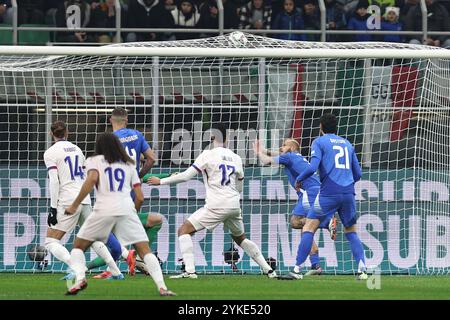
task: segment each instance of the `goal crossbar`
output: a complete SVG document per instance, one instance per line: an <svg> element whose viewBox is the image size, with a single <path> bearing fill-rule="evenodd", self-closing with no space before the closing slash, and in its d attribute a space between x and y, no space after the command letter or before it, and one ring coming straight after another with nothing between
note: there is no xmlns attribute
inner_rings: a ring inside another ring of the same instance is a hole
<svg viewBox="0 0 450 320"><path fill-rule="evenodd" d="M431 48L433 50L401 49L388 48L382 49L326 49L322 48L300 49L276 48L215 48L193 47L126 47L114 46L92 47L75 46L71 47L59 46L0 46L0 55L40 55L63 56L69 55L78 56L155 56L178 57L206 57L210 58L214 57L253 58L306 58L329 59L338 58L342 59L347 58L376 59L391 58L400 59L404 58L409 59L450 59L450 50Z"/></svg>

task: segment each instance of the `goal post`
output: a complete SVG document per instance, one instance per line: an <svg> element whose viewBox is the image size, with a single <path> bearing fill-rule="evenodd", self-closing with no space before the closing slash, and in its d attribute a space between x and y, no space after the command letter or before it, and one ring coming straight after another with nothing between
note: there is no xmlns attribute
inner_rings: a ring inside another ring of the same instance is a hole
<svg viewBox="0 0 450 320"><path fill-rule="evenodd" d="M241 202L246 235L260 246L265 257L273 259L283 273L294 265L300 232L289 227L290 215L297 199L296 193L289 185L282 169L262 166L253 151L252 144L257 137L269 148L278 149L284 138L291 137L300 142L302 155L309 157L311 141L319 135L319 118L325 112L333 112L339 119L339 133L354 144L363 169L363 179L356 184L358 226L368 265L386 274L448 274L450 270L450 215L449 211L450 137L450 51L426 46L375 42L365 43L325 43L286 41L236 32L227 35L197 40L117 44L100 47L52 47L0 46L0 189L0 272L36 272L40 267L25 254L30 247L44 243L49 202L47 172L43 162L43 153L51 143L48 133L50 123L57 119L67 121L70 140L79 146L87 156L92 155L97 134L111 129L109 115L114 107L120 106L129 110L129 127L140 130L155 151L158 158L152 172L179 172L186 169L203 150L210 147L211 124L221 122L228 126L229 147L243 158L246 178ZM168 273L178 272L181 266L176 231L187 216L204 205L205 190L199 175L191 181L174 186L143 187L145 198L143 211L163 214L164 222L153 248L163 262L162 269ZM233 246L229 234L220 226L212 232L201 231L193 237L197 271L201 273L258 273L259 269L239 248L240 258L234 270L223 254ZM332 241L327 231L319 231L316 236L322 267L327 274L348 274L355 271L350 249L339 224L337 241ZM48 265L44 271L63 272L66 267L48 255ZM72 233L63 239L70 249L73 239ZM88 260L95 255L88 251Z"/></svg>

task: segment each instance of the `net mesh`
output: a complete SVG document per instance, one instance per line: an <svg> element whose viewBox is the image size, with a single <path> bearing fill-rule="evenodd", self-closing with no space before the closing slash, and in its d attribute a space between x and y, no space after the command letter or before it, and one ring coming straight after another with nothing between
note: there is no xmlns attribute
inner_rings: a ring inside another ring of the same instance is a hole
<svg viewBox="0 0 450 320"><path fill-rule="evenodd" d="M216 57L153 57L113 56L116 47L153 47L208 48L289 49L312 49L442 50L425 46L387 43L322 43L285 41L239 33L197 40L118 44L111 46L111 56L0 56L0 142L1 148L0 253L0 271L39 271L41 266L30 260L26 253L31 246L44 243L48 205L47 172L43 162L43 153L52 144L48 133L51 122L57 119L66 121L70 132L69 139L80 147L87 156L92 155L97 133L111 130L108 117L115 106L125 107L129 113L129 127L140 130L157 154L157 162L151 172L179 172L187 168L210 142L210 124L221 122L227 124L229 147L243 158L246 178L241 202L247 236L260 246L265 257L275 259L278 269L285 271L294 266L300 232L289 227L290 214L298 199L282 169L262 166L253 151L252 143L258 137L268 149L278 150L284 138L293 137L301 144L301 154L308 157L312 140L319 136L319 118L325 112L333 112L339 119L339 133L354 144L363 169L363 178L356 186L358 228L365 250L368 266L378 268L384 273L430 274L448 273L450 265L449 167L450 143L450 72L448 59L381 59L335 58L329 59ZM145 197L144 212L161 213L164 217L164 224L153 247L162 261L163 272L177 272L180 268L177 229L187 216L203 206L205 193L201 179L173 186L143 187ZM236 271L223 259L232 244L229 234L220 226L212 232L201 231L194 236L197 272L259 272L259 268L241 251ZM319 231L316 235L322 267L327 274L352 273L356 268L340 224L337 241L331 241L328 231ZM62 271L67 267L48 255L49 265L43 270ZM73 237L71 233L63 239L70 249Z"/></svg>

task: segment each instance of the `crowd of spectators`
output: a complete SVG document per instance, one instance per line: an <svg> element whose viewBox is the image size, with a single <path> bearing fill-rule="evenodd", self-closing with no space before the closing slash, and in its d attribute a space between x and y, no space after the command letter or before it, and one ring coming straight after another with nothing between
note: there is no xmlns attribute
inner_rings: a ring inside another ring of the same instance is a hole
<svg viewBox="0 0 450 320"><path fill-rule="evenodd" d="M327 41L375 41L423 43L421 35L376 35L371 33L374 27L368 7L375 4L380 8L381 20L376 29L391 31L400 31L405 30L422 31L422 15L419 0L324 0L326 8L326 28L330 30L356 30L365 32L358 34L327 34ZM317 0L222 0L224 8L224 29L264 29L264 35L276 38L290 40L320 41L320 34L302 33L291 33L292 30L320 30L320 10ZM175 30L180 29L218 29L218 6L216 0L121 0L121 27L126 28L166 28ZM115 0L18 0L18 24L48 24L67 28L73 21L74 6L79 7L80 18L79 27L116 28L116 15ZM115 31L109 32L58 32L55 37L55 42L99 42L103 43L120 41L124 42L199 38L213 35L212 33L170 32L122 32L122 39L115 39ZM427 21L429 31L450 31L450 0L425 0L428 11ZM0 23L10 23L12 17L10 0L0 0ZM429 36L424 44L450 48L450 36ZM285 33L270 33L270 30L286 30Z"/></svg>

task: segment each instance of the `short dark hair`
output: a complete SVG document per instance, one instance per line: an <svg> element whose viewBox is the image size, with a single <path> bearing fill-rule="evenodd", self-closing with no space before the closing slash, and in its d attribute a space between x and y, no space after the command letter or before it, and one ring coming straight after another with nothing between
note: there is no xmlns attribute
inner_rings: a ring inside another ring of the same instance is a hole
<svg viewBox="0 0 450 320"><path fill-rule="evenodd" d="M322 130L325 134L328 133L337 133L337 119L335 115L331 113L326 113L322 115L320 119L320 123L322 126Z"/></svg>
<svg viewBox="0 0 450 320"><path fill-rule="evenodd" d="M126 118L128 115L128 113L126 109L122 107L115 107L112 112L112 116L115 117Z"/></svg>
<svg viewBox="0 0 450 320"><path fill-rule="evenodd" d="M54 137L59 138L64 138L65 135L67 131L67 126L65 122L60 120L56 120L56 121L52 123L51 127L51 131Z"/></svg>
<svg viewBox="0 0 450 320"><path fill-rule="evenodd" d="M122 162L134 164L135 162L126 152L123 146L119 140L117 136L112 133L107 132L101 134L97 137L95 151L95 155L103 155L105 159L108 163Z"/></svg>
<svg viewBox="0 0 450 320"><path fill-rule="evenodd" d="M220 143L225 143L227 137L226 135L228 127L226 126L222 123L216 123L212 125L211 128L213 130L214 138L214 140ZM214 132L219 133L220 133L220 136L216 136L214 133Z"/></svg>

